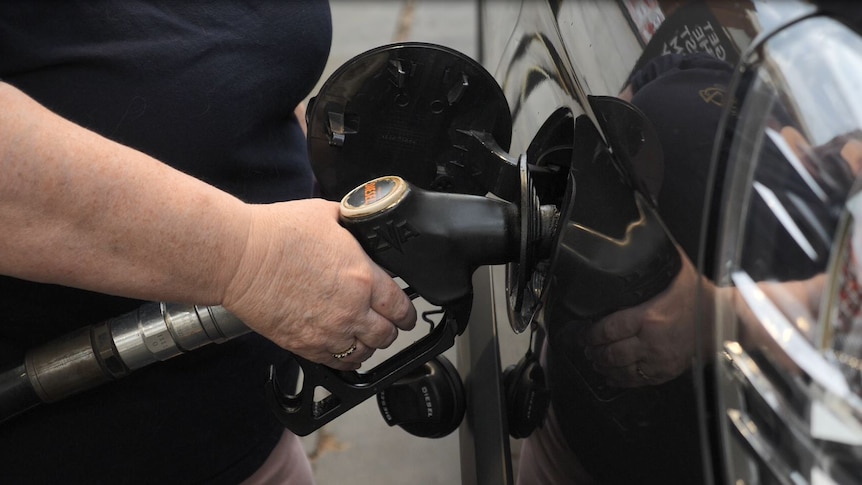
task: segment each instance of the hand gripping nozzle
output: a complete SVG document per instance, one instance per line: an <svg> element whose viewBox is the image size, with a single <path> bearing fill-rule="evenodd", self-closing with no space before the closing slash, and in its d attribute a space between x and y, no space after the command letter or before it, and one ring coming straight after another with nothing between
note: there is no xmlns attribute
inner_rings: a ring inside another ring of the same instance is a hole
<svg viewBox="0 0 862 485"><path fill-rule="evenodd" d="M278 384L276 374L272 371L267 388L271 407L284 425L299 435L308 434L370 397L452 346L456 336L464 332L472 305L472 274L478 267L515 261L519 258L521 239L520 210L515 204L482 196L427 191L413 186L398 176L385 176L370 181L349 192L341 201L341 224L351 232L374 261L382 267L401 278L410 287L404 291L412 292L444 310L443 320L425 336L365 373L339 371L298 358L303 371L302 387L297 393L284 392ZM326 397L315 401L314 392L319 386L330 392Z"/></svg>

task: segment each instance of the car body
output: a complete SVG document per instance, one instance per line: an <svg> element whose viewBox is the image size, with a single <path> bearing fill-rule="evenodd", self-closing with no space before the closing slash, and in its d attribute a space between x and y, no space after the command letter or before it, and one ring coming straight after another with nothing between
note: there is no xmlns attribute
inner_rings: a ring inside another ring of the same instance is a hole
<svg viewBox="0 0 862 485"><path fill-rule="evenodd" d="M725 306L703 291L696 303L699 317L691 323L695 341L678 343L691 346L690 366L670 381L617 393L546 368L568 443L589 473L601 483L862 483L862 412L860 331L857 320L854 238L858 168L857 147L862 116L856 96L862 86L862 43L853 7L797 1L556 0L512 2L480 1L482 62L500 84L512 113L511 153L532 153L533 165L546 156L561 167L606 151L632 180L632 185L652 199L670 232L711 286L733 290L745 310ZM579 276L559 250L528 290L545 305L529 316L547 329L588 325L608 312L587 319L569 304L595 288L573 288ZM486 439L468 431L471 468L464 483L513 483L511 466L492 458L510 449L500 438ZM703 76L685 74L679 64L663 65L658 59L675 54L687 59L705 56L723 63L726 69L712 65ZM624 91L633 78L651 69L650 80L665 79L664 89L632 98ZM770 291L777 285L819 277L823 283L809 300L788 291ZM609 99L629 99L650 128ZM604 203L581 199L582 212L602 212ZM591 183L587 172L571 170L580 188ZM704 103L683 102L685 89L692 90ZM557 195L545 195L542 203L565 204ZM491 281L488 292L504 297L504 289ZM563 222L577 217L564 211Z"/></svg>

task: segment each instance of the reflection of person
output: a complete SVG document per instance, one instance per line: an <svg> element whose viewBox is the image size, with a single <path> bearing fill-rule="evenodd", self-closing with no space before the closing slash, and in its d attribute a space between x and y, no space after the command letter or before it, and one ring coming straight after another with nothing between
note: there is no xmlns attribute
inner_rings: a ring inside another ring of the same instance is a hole
<svg viewBox="0 0 862 485"><path fill-rule="evenodd" d="M690 365L696 351L697 329L693 323L697 317L698 291L702 279L686 255L681 252L683 266L678 275L667 289L652 299L637 306L616 312L599 321L584 332L585 351L594 365L594 369L605 377L608 384L617 387L637 387L662 383L679 376Z"/></svg>
<svg viewBox="0 0 862 485"><path fill-rule="evenodd" d="M10 2L0 8L0 167L0 224L4 229L0 244L0 305L4 316L0 334L2 364L17 363L25 350L77 328L137 308L141 299L224 305L260 335L253 334L138 371L126 379L32 411L0 425L0 447L5 481L115 483L239 483L257 470L256 481L311 482L310 469L300 445L266 410L262 389L268 364L286 364L289 350L308 359L344 370L356 369L377 348L389 346L400 328L412 327L416 312L399 287L363 253L357 242L337 224L337 204L319 200L278 201L310 197L313 185L301 127L293 112L319 76L328 52L331 27L327 2L186 5L185 3L133 1L92 3Z"/></svg>
<svg viewBox="0 0 862 485"><path fill-rule="evenodd" d="M594 361L596 369L614 385L632 387L660 384L676 377L687 368L695 354L694 322L699 322L705 335L711 335L713 328L710 318L715 312L711 305L724 305L740 318L739 340L754 345L768 345L770 341L749 306L734 288L718 288L706 277L697 273L683 252L685 264L679 276L664 293L641 305L614 313L591 327L585 334L586 351ZM810 213L818 212L818 218L832 233L838 221L835 208L840 209L862 165L862 143L858 132L841 135L820 146L812 147L798 130L790 126L783 126L768 146L785 143L790 152L777 158L767 149L757 173L766 172L770 174L757 180L775 188L774 193L781 194L780 187L793 193L797 201L802 200L809 191L794 185L794 175L772 162L788 156L795 157L814 183L823 188L824 200L810 201L803 206ZM825 256L812 263L798 256L794 268L781 268L783 273L770 275L775 281L758 281L759 290L770 298L791 322L816 322L826 277L822 270L831 248L827 245L817 252ZM811 328L798 328L810 340L814 339ZM793 245L789 243L776 252L788 252ZM766 221L770 217L754 215L756 222ZM764 260L764 256L757 252L751 259ZM697 312L696 303L702 306ZM759 206L753 202L754 211Z"/></svg>
<svg viewBox="0 0 862 485"><path fill-rule="evenodd" d="M712 346L714 304L738 318L738 340L744 344L764 351L791 371L796 369L758 320L757 309L734 287L716 287L708 275L700 275L691 261L700 255L697 238L704 201L708 155L718 119L713 112L712 123L705 123L707 110L684 110L680 100L669 97L668 92L680 98L693 93L720 92L721 82L707 87L708 73L681 73L679 69L697 69L700 60L692 56L687 62L679 58L658 59L639 75L658 80L667 75L663 82L641 85L635 82L621 96L630 99L655 123L666 152L665 180L659 198L659 212L678 243L683 264L680 273L666 290L647 302L614 313L583 329L579 346L566 351L586 353L592 367L610 386L666 397L659 408L645 413L659 425L645 435L631 434L641 444L658 446L662 439L673 435L673 429L689 427L689 434L695 435L698 423L690 419L661 416L663 408L691 398L691 393L674 393L674 386L689 378L697 351L712 355L714 348L697 349L698 345ZM524 442L521 483L544 483L570 476L581 477L576 483L589 483L594 478L607 483L629 483L638 473L655 477L670 462L675 470L698 458L698 445L694 445L692 456L664 456L647 446L632 447L620 441L616 455L606 449L593 453L590 447L597 448L597 433L583 433L584 429L608 431L583 425L573 415L591 408L577 404L578 397L565 386L574 381L553 368L564 362L552 342L545 355L558 404L552 408L545 426ZM808 192L775 146L786 142L817 183L824 187L827 200L802 204L830 231L838 221L834 208L840 206L858 172L860 153L857 135L840 136L822 146L810 147L796 130L783 125L776 138L764 144L763 162L757 166L757 179L781 197L787 192L803 202ZM771 244L742 262L760 271L763 260L788 262L777 266L779 272L771 275L776 281L757 281L755 289L784 313L788 322L815 322L827 276L822 272L830 249L827 242L819 260L797 259L791 254L778 255ZM698 482L696 469L655 479L658 483ZM843 342L851 354L858 353L858 329L847 323ZM850 323L858 315L857 294L840 302ZM621 471L600 469L590 463L598 456L613 456ZM753 221L768 220L766 207L752 202ZM756 238L772 228L759 226L752 237ZM650 453L649 461L628 454ZM849 375L859 377L858 369L844 369ZM724 76L727 80L729 71L713 63ZM697 117L700 124L690 120L689 115ZM676 452L685 447L668 448ZM716 100L716 95L702 98ZM775 241L774 235L764 240Z"/></svg>
<svg viewBox="0 0 862 485"><path fill-rule="evenodd" d="M697 258L699 219L706 202L703 197L713 139L723 107L722 93L733 71L729 65L706 54L660 56L634 72L620 96L640 109L655 126L665 157L661 192L655 194L664 223L676 239L683 256L683 269L671 286L648 303L627 311L637 312L649 309L650 326L619 311L590 327L584 326L563 341L549 341L543 354L553 399L547 422L523 443L519 484L567 482L573 483L634 483L649 475L653 483L697 483L704 479L700 468L698 424L689 368L693 351L677 342L697 340L694 325L659 324L667 311L683 314L694 310L695 300L678 300L680 290L693 291L699 278L691 262ZM608 393L594 387L597 380L616 386L635 386L644 392ZM691 450L692 456L679 456L680 450ZM573 482L567 477L574 473L581 479ZM581 463L580 470L572 470L572 463ZM649 371L650 384L642 377ZM577 358L584 354L590 361ZM550 482L541 482L542 475Z"/></svg>

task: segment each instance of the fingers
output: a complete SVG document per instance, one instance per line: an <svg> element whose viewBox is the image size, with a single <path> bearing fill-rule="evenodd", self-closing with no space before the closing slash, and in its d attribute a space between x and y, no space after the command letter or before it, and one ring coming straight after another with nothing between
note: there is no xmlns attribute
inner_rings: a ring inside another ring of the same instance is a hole
<svg viewBox="0 0 862 485"><path fill-rule="evenodd" d="M411 330L415 325L417 314L412 302L396 282L384 271L375 265L375 280L372 287L371 300L371 309L401 330Z"/></svg>
<svg viewBox="0 0 862 485"><path fill-rule="evenodd" d="M588 345L597 346L606 345L618 341L637 336L641 329L643 321L639 318L630 318L628 312L624 310L613 314L607 317L593 325L584 334L585 341Z"/></svg>
<svg viewBox="0 0 862 485"><path fill-rule="evenodd" d="M638 362L626 366L613 369L608 371L606 375L606 381L610 386L630 388L646 386L658 384L661 382L649 373L649 369L643 362Z"/></svg>
<svg viewBox="0 0 862 485"><path fill-rule="evenodd" d="M645 346L637 336L633 336L615 341L606 345L588 346L584 349L586 357L591 360L595 371L604 376L607 384L611 386L629 388L656 384L645 370L645 361L649 356L644 354Z"/></svg>
<svg viewBox="0 0 862 485"><path fill-rule="evenodd" d="M359 340L355 340L350 344L339 347L342 350L332 351L330 354L330 359L325 364L333 368L340 370L351 371L360 368L361 364L373 355L375 349L366 345Z"/></svg>
<svg viewBox="0 0 862 485"><path fill-rule="evenodd" d="M649 355L644 355L645 346L638 337L631 337L605 345L585 347L585 356L592 361L594 370L605 377L606 383L611 386L629 388L657 384L647 370L647 362Z"/></svg>
<svg viewBox="0 0 862 485"><path fill-rule="evenodd" d="M586 347L585 352L586 357L591 360L595 371L604 376L607 384L616 387L637 387L660 384L666 382L679 374L682 370L679 364L672 361L664 360L650 353L642 341L635 337L622 340L606 346Z"/></svg>
<svg viewBox="0 0 862 485"><path fill-rule="evenodd" d="M415 325L417 316L415 308L410 300L396 282L379 267L374 266L374 280L372 284L370 302L370 308L363 324L356 327L355 337L365 345L373 349L381 349L389 347L396 339L400 330L411 330Z"/></svg>
<svg viewBox="0 0 862 485"><path fill-rule="evenodd" d="M371 286L369 307L363 319L349 326L353 331L353 343L342 343L341 350L331 349L335 361L330 366L339 369L354 370L363 362L372 356L375 350L387 348L397 339L400 330L411 330L416 324L416 311L411 301L396 282L380 268L372 263L373 276Z"/></svg>
<svg viewBox="0 0 862 485"><path fill-rule="evenodd" d="M587 356L593 363L597 370L625 367L635 363L647 356L639 355L644 346L637 337L632 337L607 345L588 347L584 348Z"/></svg>
<svg viewBox="0 0 862 485"><path fill-rule="evenodd" d="M364 325L360 326L356 329L355 337L361 342L372 349L383 349L389 347L396 339L398 335L398 328L389 320L383 317L371 309L369 315Z"/></svg>

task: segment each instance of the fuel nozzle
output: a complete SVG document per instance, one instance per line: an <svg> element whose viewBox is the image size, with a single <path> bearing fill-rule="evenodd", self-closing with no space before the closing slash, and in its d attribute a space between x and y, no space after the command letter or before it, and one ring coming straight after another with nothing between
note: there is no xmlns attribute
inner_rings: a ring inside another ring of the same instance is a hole
<svg viewBox="0 0 862 485"><path fill-rule="evenodd" d="M547 224L524 224L525 219L553 218L554 210L543 210L531 205L528 209L499 199L475 195L433 192L416 187L398 176L382 176L360 185L346 194L341 200L340 217L342 225L353 234L370 257L383 268L404 280L414 294L443 309L442 321L432 328L431 332L375 367L362 373L337 371L296 357L303 370L302 387L295 392L283 392L279 387L276 375L272 374L267 389L271 408L284 425L299 435L308 434L360 403L409 375L451 347L456 336L465 330L472 306L472 274L480 266L506 263L523 260L522 241L548 238ZM318 387L330 393L318 401L314 395ZM525 236L524 227L531 233Z"/></svg>
<svg viewBox="0 0 862 485"><path fill-rule="evenodd" d="M506 201L481 196L432 192L413 186L398 176L384 176L365 183L347 194L341 201L341 222L357 239L374 261L401 278L426 300L435 305L445 305L472 293L471 276L479 266L505 263L519 260L521 237L520 211L518 207Z"/></svg>

